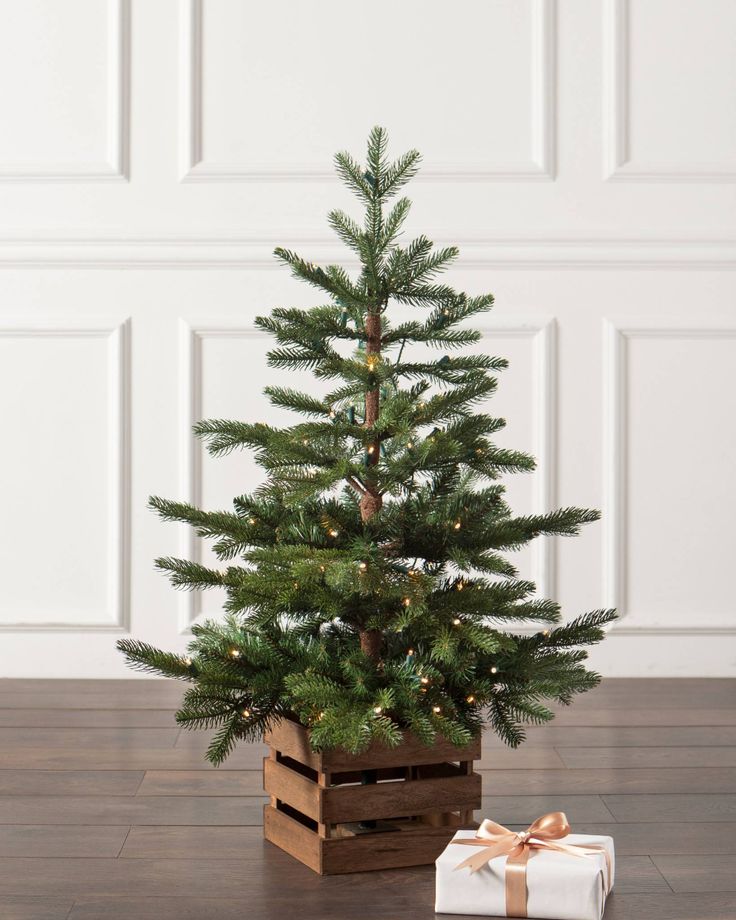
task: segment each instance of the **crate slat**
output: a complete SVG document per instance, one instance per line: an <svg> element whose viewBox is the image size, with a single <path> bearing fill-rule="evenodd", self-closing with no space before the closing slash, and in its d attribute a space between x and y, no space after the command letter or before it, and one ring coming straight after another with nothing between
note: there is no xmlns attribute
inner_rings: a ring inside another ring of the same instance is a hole
<svg viewBox="0 0 736 920"><path fill-rule="evenodd" d="M267 794L285 802L315 821L320 820L320 796L325 791L312 781L286 766L269 758L265 758L263 763L264 769L264 788Z"/></svg>
<svg viewBox="0 0 736 920"><path fill-rule="evenodd" d="M383 833L367 834L351 837L338 837L323 841L321 873L328 875L364 871L372 871L431 864L437 859L454 835L456 827L434 827L427 825Z"/></svg>
<svg viewBox="0 0 736 920"><path fill-rule="evenodd" d="M311 750L306 730L290 720L280 720L271 727L264 735L265 743L283 755L290 757L315 770L321 770L321 755Z"/></svg>
<svg viewBox="0 0 736 920"><path fill-rule="evenodd" d="M372 744L367 750L359 754L354 754L338 749L318 753L311 750L306 729L291 720L280 720L265 734L265 741L278 751L320 772L345 772L356 770L431 764L446 761L476 760L480 758L481 745L480 736L465 747L457 747L439 737L432 746L428 747L410 733L405 733L403 743L393 749L377 743Z"/></svg>
<svg viewBox="0 0 736 920"><path fill-rule="evenodd" d="M336 786L322 790L320 821L334 823L374 819L395 818L403 815L412 816L445 810L467 810L481 807L481 776L477 774L466 776L456 776L400 782L388 782L357 786Z"/></svg>
<svg viewBox="0 0 736 920"><path fill-rule="evenodd" d="M321 840L317 834L294 819L280 811L270 805L264 805L264 834L265 838L319 874L323 874L322 861L322 848L327 841Z"/></svg>

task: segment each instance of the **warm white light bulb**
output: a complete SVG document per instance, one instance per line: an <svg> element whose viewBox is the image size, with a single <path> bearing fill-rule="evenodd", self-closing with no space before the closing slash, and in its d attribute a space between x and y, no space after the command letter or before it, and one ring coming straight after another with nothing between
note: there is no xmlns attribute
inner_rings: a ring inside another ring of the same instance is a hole
<svg viewBox="0 0 736 920"><path fill-rule="evenodd" d="M375 714L380 714L383 710L384 709L380 706L376 706L373 711L374 711Z"/></svg>
<svg viewBox="0 0 736 920"><path fill-rule="evenodd" d="M241 652L237 649L231 649L230 652L230 656L234 658L239 658L241 654Z"/></svg>
<svg viewBox="0 0 736 920"><path fill-rule="evenodd" d="M457 617L453 619L453 625L457 626L461 625L461 621L462 622L460 618Z"/></svg>
<svg viewBox="0 0 736 920"><path fill-rule="evenodd" d="M439 706L434 706L433 708L433 712L436 713L440 713L441 711L441 707Z"/></svg>
<svg viewBox="0 0 736 920"><path fill-rule="evenodd" d="M498 672L498 668L496 666L492 666L490 670L492 674L496 674Z"/></svg>

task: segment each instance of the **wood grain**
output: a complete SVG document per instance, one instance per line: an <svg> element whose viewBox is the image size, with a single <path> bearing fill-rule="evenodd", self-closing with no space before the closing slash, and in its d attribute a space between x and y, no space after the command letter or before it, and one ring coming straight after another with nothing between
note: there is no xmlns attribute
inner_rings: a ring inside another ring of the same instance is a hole
<svg viewBox="0 0 736 920"><path fill-rule="evenodd" d="M673 890L677 892L736 892L736 855L704 854L674 855L652 857L657 867ZM733 904L736 906L736 897Z"/></svg>
<svg viewBox="0 0 736 920"><path fill-rule="evenodd" d="M452 811L477 808L481 802L481 777L476 774L464 776L443 777L416 781L394 782L362 786L334 787L323 791L321 820L325 822L346 822L373 818L378 819L396 817L402 815L421 815L446 809Z"/></svg>
<svg viewBox="0 0 736 920"><path fill-rule="evenodd" d="M603 799L616 821L655 821L659 822L688 821L736 821L736 794L660 794L656 795L616 795L604 796Z"/></svg>
<svg viewBox="0 0 736 920"><path fill-rule="evenodd" d="M736 766L736 747L648 747L604 748L590 747L584 748L562 747L557 749L557 754L566 766L573 768L598 767L626 768L641 767L669 768L674 767L725 767Z"/></svg>
<svg viewBox="0 0 736 920"><path fill-rule="evenodd" d="M101 826L57 825L0 825L0 857L53 857L57 856L78 857L106 856L112 858L118 857L129 831L129 827L108 825Z"/></svg>
<svg viewBox="0 0 736 920"><path fill-rule="evenodd" d="M398 916L405 920L433 918L433 866L320 877L262 839L261 766L265 745L244 745L217 771L203 761L207 733L177 734L173 714L184 688L175 682L134 680L118 681L0 681L0 820L0 917L4 920L238 920L278 920L298 910L299 920L367 920ZM736 719L736 680L608 680L568 708L560 707L557 722L530 730L530 744L511 752L486 734L482 753L483 803L478 815L488 813L509 826L522 828L541 812L561 806L570 816L575 832L612 834L617 846L617 885L606 909L606 920L733 920L736 916L736 816L736 744L730 744Z"/></svg>
<svg viewBox="0 0 736 920"><path fill-rule="evenodd" d="M632 768L620 769L610 768L588 769L483 771L483 788L488 793L530 795L552 793L563 795L610 793L676 793L680 792L705 793L736 793L736 768L681 768L671 767L666 769L646 768Z"/></svg>
<svg viewBox="0 0 736 920"><path fill-rule="evenodd" d="M660 823L656 822L630 823L590 823L573 821L573 829L575 833L611 835L615 841L616 856L629 855L685 855L693 853L706 854L725 854L736 855L736 823L718 822Z"/></svg>
<svg viewBox="0 0 736 920"><path fill-rule="evenodd" d="M0 898L0 916L5 920L67 920L74 903L71 899L42 898L32 897L12 897Z"/></svg>
<svg viewBox="0 0 736 920"><path fill-rule="evenodd" d="M606 806L602 797L593 795L578 795L571 794L562 796L551 795L521 796L483 796L481 810L476 813L476 818L487 817L505 825L522 823L529 824L542 814L554 811L564 811L572 823L587 821L611 822L615 820Z"/></svg>
<svg viewBox="0 0 736 920"><path fill-rule="evenodd" d="M129 771L107 770L93 771L57 770L53 771L35 770L0 770L0 796L11 795L36 796L55 795L110 795L135 795L146 774L142 771Z"/></svg>
<svg viewBox="0 0 736 920"><path fill-rule="evenodd" d="M132 797L18 796L0 797L0 824L47 824L132 825L136 824L205 825L217 824L240 825L260 824L263 799L254 798L210 797L206 798L181 796L169 797Z"/></svg>
<svg viewBox="0 0 736 920"><path fill-rule="evenodd" d="M83 728L53 728L19 727L0 727L0 749L7 750L15 748L38 749L44 750L50 748L58 749L71 748L75 750L86 749L141 750L169 749L173 747L181 730L177 728L113 728L109 727Z"/></svg>
<svg viewBox="0 0 736 920"><path fill-rule="evenodd" d="M663 708L593 709L574 706L557 709L554 722L547 726L599 726L603 727L616 726L701 726L736 725L736 707L693 709L684 708L670 709Z"/></svg>
<svg viewBox="0 0 736 920"><path fill-rule="evenodd" d="M164 728L171 729L176 727L174 710L164 709L31 709L7 709L0 709L0 726L7 727L72 728L83 727L106 728Z"/></svg>
<svg viewBox="0 0 736 920"><path fill-rule="evenodd" d="M405 733L403 743L393 749L377 743L372 744L361 754L351 754L341 749L319 753L311 752L306 730L292 721L282 720L267 733L265 740L273 748L281 753L322 772L339 772L390 767L439 763L446 761L475 760L479 758L481 750L480 739L475 740L465 747L457 747L439 737L435 744L429 747L410 733Z"/></svg>
<svg viewBox="0 0 736 920"><path fill-rule="evenodd" d="M259 826L140 826L131 828L120 854L121 858L156 859L199 859L205 852L208 859L230 859L239 857L251 859L260 857L263 847L263 829Z"/></svg>
<svg viewBox="0 0 736 920"><path fill-rule="evenodd" d="M210 769L193 771L163 771L151 770L147 771L137 791L137 795L152 795L229 796L263 796L263 778L261 770L226 771Z"/></svg>
<svg viewBox="0 0 736 920"><path fill-rule="evenodd" d="M553 724L531 727L526 730L526 744L531 747L541 746L562 748L575 747L646 747L657 746L678 747L711 746L736 746L736 725L656 726L566 726ZM503 740L489 734L484 740L486 749L490 750L504 747Z"/></svg>

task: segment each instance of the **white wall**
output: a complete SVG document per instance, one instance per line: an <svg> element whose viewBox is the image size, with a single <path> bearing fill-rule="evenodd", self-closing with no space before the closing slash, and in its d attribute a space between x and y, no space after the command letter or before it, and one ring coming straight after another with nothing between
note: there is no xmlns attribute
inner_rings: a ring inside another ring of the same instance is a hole
<svg viewBox="0 0 736 920"><path fill-rule="evenodd" d="M494 290L499 305L485 327L484 347L513 359L493 408L510 416L507 441L538 453L540 472L510 484L518 509L573 504L604 507L605 519L578 539L538 547L521 562L571 613L615 603L623 617L593 660L607 675L724 675L736 673L733 589L736 435L736 208L736 4L728 0L414 0L362 4L323 0L247 3L236 0L4 0L0 39L2 126L0 133L0 509L0 674L7 676L125 676L113 642L126 633L181 649L192 618L217 611L217 598L176 595L151 566L155 555L198 552L187 535L145 510L148 494L189 497L216 507L255 484L257 472L248 456L204 459L188 435L191 421L204 415L264 418L265 341L252 327L252 317L277 305L315 302L269 256L275 242L294 246L315 260L345 257L324 227L327 208L350 203L331 173L331 154L343 146L359 153L374 122L389 127L395 152L417 145L426 154L424 171L413 187L412 229L461 246L462 258L452 280L474 292Z"/></svg>

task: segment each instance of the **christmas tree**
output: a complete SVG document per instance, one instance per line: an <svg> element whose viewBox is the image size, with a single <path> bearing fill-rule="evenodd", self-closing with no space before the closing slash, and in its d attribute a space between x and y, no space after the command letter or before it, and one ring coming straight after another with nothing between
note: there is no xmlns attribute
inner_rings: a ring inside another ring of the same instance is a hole
<svg viewBox="0 0 736 920"><path fill-rule="evenodd" d="M524 739L523 725L553 718L545 700L567 703L600 680L584 666L585 646L600 641L615 612L597 609L561 626L559 604L535 595L535 588L502 553L517 550L541 535L573 535L600 513L571 507L539 515L514 516L504 498L503 475L534 470L532 456L493 444L505 421L477 409L493 395L504 359L462 351L481 337L465 321L493 307L492 295L468 296L436 279L459 256L456 247L436 249L424 235L402 245L399 237L411 203L397 194L419 169L420 155L412 150L390 164L385 130L376 127L370 134L365 168L344 152L335 157L337 173L364 206L362 225L340 210L329 213L329 225L361 262L357 278L338 265L319 266L281 247L274 252L296 277L319 290L324 304L308 309L278 308L255 322L276 339L268 364L285 371L309 369L318 383L310 393L279 385L265 388L271 403L305 417L285 429L260 421L205 420L194 429L215 457L243 448L252 449L267 478L257 491L234 498L233 511L206 511L182 502L153 497L149 503L166 521L187 522L201 537L210 538L221 569L174 557L156 561L178 589L225 588L225 621L194 624L187 656L165 652L137 640L117 643L133 667L191 682L176 720L190 728L216 728L207 757L221 763L239 739L257 739L272 721L290 717L307 727L315 750L339 746L356 753L374 741L397 746L408 729L430 746L438 734L462 746L487 723L513 747ZM392 307L416 318L392 320ZM540 628L514 634L514 624ZM425 346L452 353L432 356Z"/></svg>

